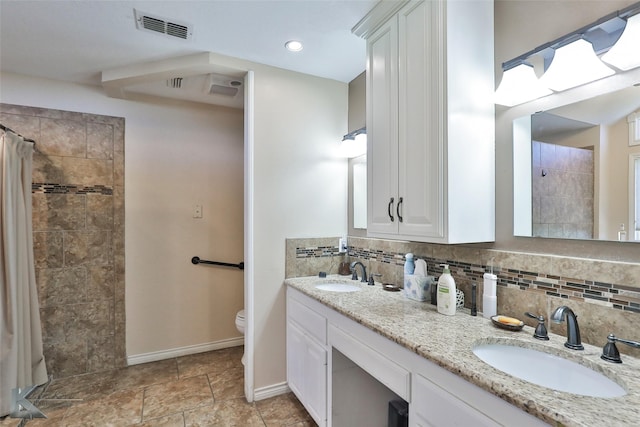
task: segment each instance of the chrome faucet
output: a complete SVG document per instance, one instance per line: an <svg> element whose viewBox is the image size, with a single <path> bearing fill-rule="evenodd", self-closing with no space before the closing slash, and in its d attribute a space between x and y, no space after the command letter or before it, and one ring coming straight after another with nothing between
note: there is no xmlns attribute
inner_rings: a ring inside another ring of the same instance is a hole
<svg viewBox="0 0 640 427"><path fill-rule="evenodd" d="M554 322L559 324L566 319L567 321L567 342L564 343L565 347L576 350L583 350L584 348L581 342L580 333L576 315L572 310L572 309L566 306L559 306L553 313L551 318Z"/></svg>
<svg viewBox="0 0 640 427"><path fill-rule="evenodd" d="M357 268L356 268L359 264L362 268L362 277L361 282L366 282L368 281L366 272L366 268L362 262L356 261L357 262L352 262L350 266L352 273L352 280L358 280L357 272Z"/></svg>

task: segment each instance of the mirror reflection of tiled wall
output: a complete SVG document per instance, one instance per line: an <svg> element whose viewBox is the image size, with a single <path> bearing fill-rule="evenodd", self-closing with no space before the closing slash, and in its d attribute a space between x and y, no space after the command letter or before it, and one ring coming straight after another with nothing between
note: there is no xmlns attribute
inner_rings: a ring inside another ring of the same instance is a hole
<svg viewBox="0 0 640 427"><path fill-rule="evenodd" d="M338 237L314 239L288 239L286 243L287 258L286 277L314 276L320 271L337 274L340 262L362 261L369 272L382 274L381 282L402 285L404 254L410 252L427 261L429 274L438 277L442 272L441 262L449 264L457 285L465 294L465 304L469 306L472 284L477 283L478 311L482 310L482 275L493 266L498 278L498 313L519 318L534 328L537 322L524 316L525 311L544 315L547 320L556 307L563 305L569 305L578 315L582 341L603 347L610 332L619 337L640 341L640 330L637 326L640 318L640 264L575 258L494 250L458 245L443 245L350 237L348 241L349 250L347 255L338 253ZM552 333L565 335L565 323L558 325L547 321L547 326ZM640 357L640 350L620 345L621 352Z"/></svg>
<svg viewBox="0 0 640 427"><path fill-rule="evenodd" d="M594 235L594 154L593 150L571 147L536 141L532 141L532 212L533 216L532 233L533 237L546 237L592 239Z"/></svg>
<svg viewBox="0 0 640 427"><path fill-rule="evenodd" d="M125 339L124 272L124 118L4 104L0 104L0 122L24 136L35 140L32 195L35 263L39 297L45 356L49 373L57 378L97 371L126 365Z"/></svg>

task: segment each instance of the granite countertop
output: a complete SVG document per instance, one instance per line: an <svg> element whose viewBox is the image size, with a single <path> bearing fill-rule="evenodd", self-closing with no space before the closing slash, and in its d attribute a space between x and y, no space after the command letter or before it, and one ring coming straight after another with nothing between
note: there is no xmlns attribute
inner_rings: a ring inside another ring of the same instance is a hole
<svg viewBox="0 0 640 427"><path fill-rule="evenodd" d="M534 329L526 325L519 333L496 328L490 320L480 316L475 317L460 311L454 316L446 316L438 313L434 305L407 299L399 292L384 291L379 283L372 287L344 276L330 276L324 279L315 277L287 278L284 283L355 321L531 414L551 424L561 423L566 426L623 426L640 425L640 360L623 354L623 364L615 364L603 361L600 357L603 349L584 343L584 351L571 350L564 347L566 337L549 333L550 341L542 341L533 338ZM506 343L545 351L580 363L602 373L622 386L628 392L625 396L614 398L597 398L556 391L521 380L496 369L482 361L472 353L473 346L482 343ZM323 282L341 282L360 286L362 291L347 293L328 292L316 289L315 285Z"/></svg>

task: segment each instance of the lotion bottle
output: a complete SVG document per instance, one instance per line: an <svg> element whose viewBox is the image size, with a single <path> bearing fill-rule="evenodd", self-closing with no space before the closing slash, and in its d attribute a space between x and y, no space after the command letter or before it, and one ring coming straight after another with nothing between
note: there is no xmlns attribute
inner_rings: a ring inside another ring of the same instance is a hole
<svg viewBox="0 0 640 427"><path fill-rule="evenodd" d="M450 273L449 266L443 263L444 270L438 281L437 292L437 309L439 313L447 315L455 315L456 309L456 287L454 279Z"/></svg>

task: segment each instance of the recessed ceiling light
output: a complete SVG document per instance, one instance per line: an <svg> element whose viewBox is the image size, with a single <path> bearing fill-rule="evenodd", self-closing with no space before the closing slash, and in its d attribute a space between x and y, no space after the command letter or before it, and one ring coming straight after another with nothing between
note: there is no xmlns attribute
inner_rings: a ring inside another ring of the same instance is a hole
<svg viewBox="0 0 640 427"><path fill-rule="evenodd" d="M291 40L285 43L286 50L287 49L292 52L298 52L302 50L303 46L301 42L295 40Z"/></svg>

